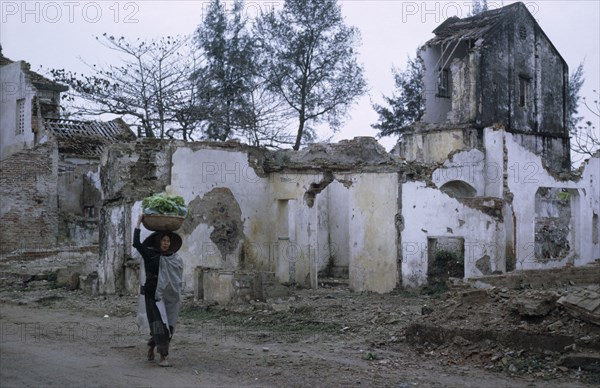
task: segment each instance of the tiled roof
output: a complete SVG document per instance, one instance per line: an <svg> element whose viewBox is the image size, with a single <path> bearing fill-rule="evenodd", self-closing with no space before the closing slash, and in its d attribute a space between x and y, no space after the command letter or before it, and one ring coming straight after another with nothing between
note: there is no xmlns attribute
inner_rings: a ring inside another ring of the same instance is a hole
<svg viewBox="0 0 600 388"><path fill-rule="evenodd" d="M59 147L59 152L64 155L86 157L99 157L105 148L111 144L136 140L135 136L128 126L120 119L116 119L108 122L92 121L82 121L46 118L45 120L45 129L56 137Z"/></svg>

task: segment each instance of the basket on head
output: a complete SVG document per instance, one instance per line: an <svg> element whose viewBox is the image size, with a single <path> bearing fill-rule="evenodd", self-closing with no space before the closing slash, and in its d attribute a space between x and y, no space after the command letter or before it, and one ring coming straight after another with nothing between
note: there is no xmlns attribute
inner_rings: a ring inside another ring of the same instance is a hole
<svg viewBox="0 0 600 388"><path fill-rule="evenodd" d="M142 222L145 228L152 231L174 231L179 229L183 223L186 217L174 215L153 214L148 215L144 215Z"/></svg>

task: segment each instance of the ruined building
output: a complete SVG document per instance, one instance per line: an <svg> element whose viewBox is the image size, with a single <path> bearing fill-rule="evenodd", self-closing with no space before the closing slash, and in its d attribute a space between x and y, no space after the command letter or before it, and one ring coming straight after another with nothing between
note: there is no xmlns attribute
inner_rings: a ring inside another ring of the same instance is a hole
<svg viewBox="0 0 600 388"><path fill-rule="evenodd" d="M419 52L424 66L425 113L422 121L408 128L395 150L395 154L411 162L442 164L430 177L433 187L419 181L403 186L408 202L403 201L404 224L420 226L403 232L403 242L416 242L418 246L453 245L465 259L464 275L468 277L517 269L533 269L587 264L600 256L598 241L599 215L598 158L589 159L578 174L570 174L570 153L567 123L567 65L525 6L521 2L464 19L450 18L434 30L435 37L426 43ZM437 265L428 251L414 247L420 254L414 255L403 252L403 273L424 273ZM425 209L422 213L412 211L410 205Z"/></svg>
<svg viewBox="0 0 600 388"><path fill-rule="evenodd" d="M450 151L467 147L482 147L481 129L488 127L503 127L525 148L541 156L547 167L554 171L570 170L569 135L567 124L568 67L564 60L537 23L524 4L516 3L506 7L481 13L473 17L462 19L451 17L434 30L435 37L427 42L419 52L424 68L425 110L421 131L415 126L412 131L414 135L406 137L402 151L408 158L429 161L442 161ZM434 135L438 131L447 134L452 131L453 142L447 142L444 149L434 150L423 155L423 150L414 144L415 141L436 142L444 134Z"/></svg>
<svg viewBox="0 0 600 388"><path fill-rule="evenodd" d="M372 138L362 137L333 144L312 144L299 151L287 150L272 151L231 142L186 142L149 139L117 143L105 149L100 160L99 187L101 194L99 233L98 290L107 293L138 290L139 258L132 247L132 233L144 197L159 192L183 196L191 211L179 232L183 239L184 290L195 291L197 297L224 303L252 298L265 298L278 292L277 283L317 288L324 277L344 277L353 290L386 293L398 287L420 286L449 276L461 279L532 269L582 267L600 258L600 209L600 157L589 158L577 172L570 171L566 110L566 64L523 4L519 3L464 19L449 19L434 31L435 37L425 44L420 53L425 69L426 112L423 121L406 128L399 144L389 153Z"/></svg>
<svg viewBox="0 0 600 388"><path fill-rule="evenodd" d="M2 55L0 50L0 84L1 88L0 119L0 255L16 251L49 250L67 246L86 247L97 251L98 237L98 217L101 206L101 191L99 185L99 161L104 149L114 142L135 140L135 136L121 119L108 122L87 122L61 119L60 114L60 95L67 90L65 86L52 81L31 70L29 64L23 61L12 61Z"/></svg>
<svg viewBox="0 0 600 388"><path fill-rule="evenodd" d="M420 286L439 277L471 278L519 270L583 266L600 257L599 226L599 184L600 158L589 159L577 173L570 172L569 141L566 123L567 65L523 4L519 3L464 19L450 18L434 31L435 36L419 52L425 68L426 111L423 121L406 128L399 145L389 154L373 138L357 138L334 144L312 144L299 151L285 150L273 152L232 143L193 143L148 141L112 146L101 169L105 203L102 221L100 288L107 292L136 288L137 273L131 245L132 226L144 196L161 191L183 196L192 211L182 228L185 288L204 298L224 302L265 295L267 285L278 282L318 288L321 276L347 277L350 287L357 291L388 292L399 286Z"/></svg>

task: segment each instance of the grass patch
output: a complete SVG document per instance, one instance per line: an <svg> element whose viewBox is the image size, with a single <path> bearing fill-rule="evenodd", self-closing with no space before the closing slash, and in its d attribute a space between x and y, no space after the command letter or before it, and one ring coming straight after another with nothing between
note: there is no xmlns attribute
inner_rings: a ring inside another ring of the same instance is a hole
<svg viewBox="0 0 600 388"><path fill-rule="evenodd" d="M339 324L331 322L326 322L297 317L287 313L279 312L253 318L237 314L233 314L223 318L224 324L230 324L256 330L264 330L276 334L298 334L302 335L323 334L330 334L339 333L341 328Z"/></svg>
<svg viewBox="0 0 600 388"><path fill-rule="evenodd" d="M421 291L422 294L431 296L436 297L438 297L445 293L449 291L449 288L446 282L441 280L439 281L430 281L430 283L422 288Z"/></svg>
<svg viewBox="0 0 600 388"><path fill-rule="evenodd" d="M400 288L400 287L395 289L389 294L391 295L395 295L406 298L417 298L421 296L421 292L420 289L416 288Z"/></svg>
<svg viewBox="0 0 600 388"><path fill-rule="evenodd" d="M220 316L219 312L193 306L183 306L180 310L179 317L186 319L198 320L202 321L216 319Z"/></svg>
<svg viewBox="0 0 600 388"><path fill-rule="evenodd" d="M232 312L225 310L213 310L191 306L184 306L180 311L180 317L198 321L205 321L231 328L233 330L242 330L246 332L268 333L274 336L280 336L291 335L300 337L321 334L340 334L341 326L337 323L320 321L296 315L288 312L280 312L258 313L253 314Z"/></svg>

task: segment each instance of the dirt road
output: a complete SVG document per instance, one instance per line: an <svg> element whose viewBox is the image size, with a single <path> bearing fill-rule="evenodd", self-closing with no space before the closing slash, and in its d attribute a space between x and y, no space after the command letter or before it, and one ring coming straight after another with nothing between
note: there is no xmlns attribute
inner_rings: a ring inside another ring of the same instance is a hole
<svg viewBox="0 0 600 388"><path fill-rule="evenodd" d="M453 365L426 354L420 354L396 336L418 314L423 302L420 298L354 294L346 290L300 290L289 300L274 304L257 303L225 309L217 306L200 306L187 299L172 345L170 357L173 367L163 368L145 359L146 335L140 332L135 322L136 296L92 297L81 293L62 290L4 290L0 295L0 379L2 387L76 386L95 387L217 387L281 387L332 386L405 387L584 387L591 386L567 376L548 381L527 376L511 376L464 363Z"/></svg>

